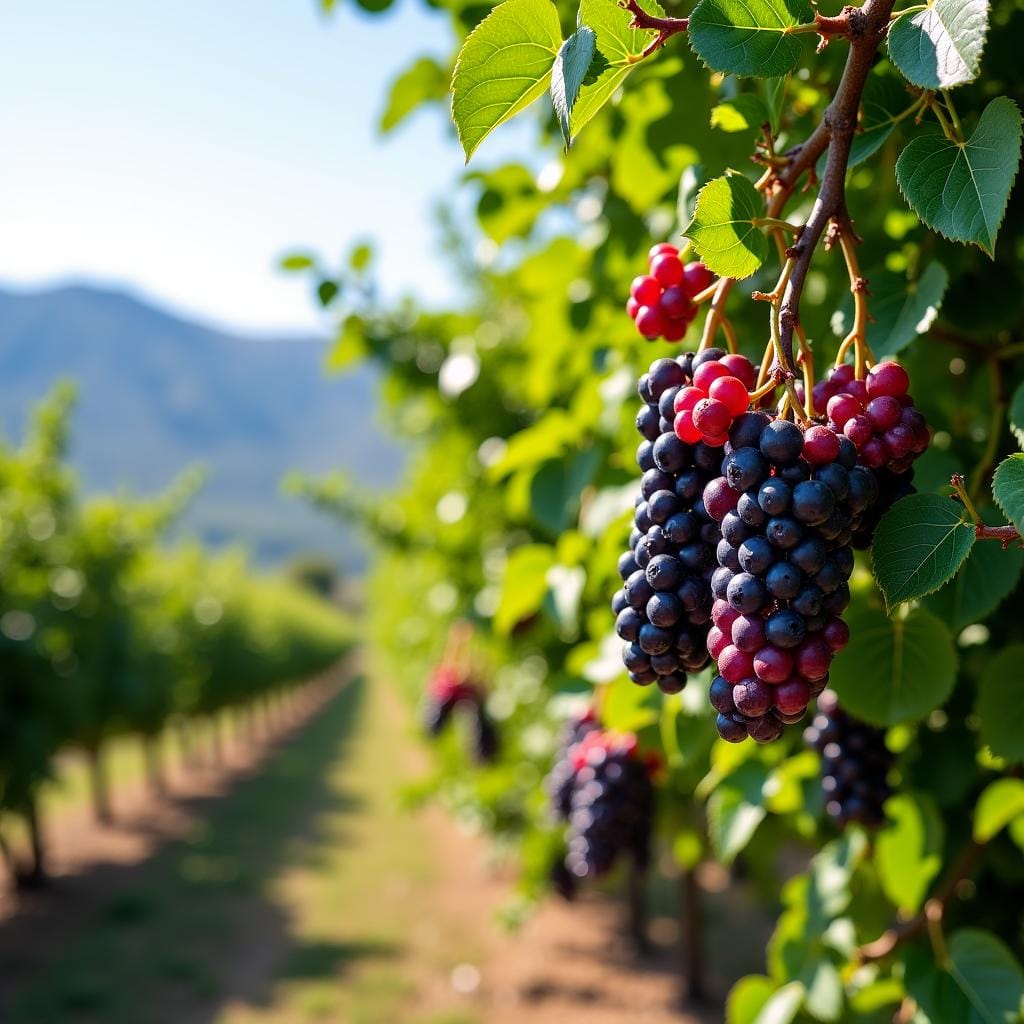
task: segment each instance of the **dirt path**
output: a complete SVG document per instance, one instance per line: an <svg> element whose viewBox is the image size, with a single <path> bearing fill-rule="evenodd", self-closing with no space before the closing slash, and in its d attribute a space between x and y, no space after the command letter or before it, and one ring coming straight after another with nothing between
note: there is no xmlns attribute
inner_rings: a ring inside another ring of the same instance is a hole
<svg viewBox="0 0 1024 1024"><path fill-rule="evenodd" d="M654 921L655 951L640 964L620 939L621 906L596 895L569 906L552 899L515 936L500 932L495 921L510 881L493 873L484 840L464 834L437 808L414 816L402 806L395 791L425 764L409 711L391 689L358 681L341 690L341 672L307 692L291 726L253 748L232 745L225 769L173 777L173 800L152 800L140 783L116 792L117 828L98 828L82 807L67 808L49 827L53 867L59 876L52 892L0 903L0 1020L14 1024L294 1024L618 1024L625 1019L660 1024L721 1021L720 1008L698 1018L677 1013L679 987L672 921Z"/></svg>

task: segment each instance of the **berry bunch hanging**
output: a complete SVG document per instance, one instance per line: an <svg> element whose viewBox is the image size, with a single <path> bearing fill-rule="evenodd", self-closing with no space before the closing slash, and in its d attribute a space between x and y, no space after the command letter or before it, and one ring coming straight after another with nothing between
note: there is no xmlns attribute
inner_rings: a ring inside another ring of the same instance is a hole
<svg viewBox="0 0 1024 1024"><path fill-rule="evenodd" d="M892 792L888 778L894 759L885 742L885 731L860 721L841 708L835 692L826 689L818 699L818 712L804 734L805 742L821 755L821 774L826 813L839 825L844 826L851 821L877 828L885 822L884 804Z"/></svg>
<svg viewBox="0 0 1024 1024"><path fill-rule="evenodd" d="M668 243L661 243L651 248L648 260L650 273L634 278L626 308L639 333L648 340L662 338L669 342L681 341L699 309L694 299L713 284L714 276L699 262L683 263L678 248Z"/></svg>
<svg viewBox="0 0 1024 1024"><path fill-rule="evenodd" d="M599 877L607 872L620 856L628 856L637 868L644 870L649 862L654 805L654 791L651 779L653 763L639 754L634 734L610 732L596 727L585 729L580 739L569 746L553 771L561 781L549 783L549 792L558 794L554 801L555 813L568 824L567 852L552 872L553 882L563 895L570 898L580 880Z"/></svg>
<svg viewBox="0 0 1024 1024"><path fill-rule="evenodd" d="M708 349L698 355L687 353L676 359L657 359L638 382L638 391L643 403L635 421L642 438L636 458L643 473L628 550L620 557L618 567L624 586L613 598L617 634L626 642L622 657L633 681L644 686L656 682L664 693L677 693L685 686L688 673L701 670L707 662L706 641L712 602L710 579L715 567L715 551L719 536L718 527L705 510L701 497L707 482L720 474L722 447L681 440L675 428L675 401L705 369L729 358L719 349Z"/></svg>
<svg viewBox="0 0 1024 1024"><path fill-rule="evenodd" d="M423 721L426 732L433 737L440 736L456 711L464 711L468 720L470 741L474 757L481 764L491 763L496 759L499 748L499 738L497 729L486 709L483 691L479 685L467 679L453 667L442 665L435 670L428 684L423 705Z"/></svg>
<svg viewBox="0 0 1024 1024"><path fill-rule="evenodd" d="M841 617L851 599L848 583L854 564L850 542L860 517L877 496L877 483L869 470L857 464L854 444L822 424L804 428L789 420L751 412L734 425L720 476L706 486L703 504L722 529L716 556L719 566L712 579L714 624L707 636L708 650L719 666L708 695L718 714L717 729L722 738L736 743L749 736L762 743L779 738L785 725L801 720L811 699L826 687L831 658L847 644L850 632Z"/></svg>

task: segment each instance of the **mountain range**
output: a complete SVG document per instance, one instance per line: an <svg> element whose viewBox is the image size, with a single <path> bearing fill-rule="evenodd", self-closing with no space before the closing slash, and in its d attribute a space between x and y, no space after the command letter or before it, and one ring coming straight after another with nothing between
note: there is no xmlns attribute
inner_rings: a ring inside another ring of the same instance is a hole
<svg viewBox="0 0 1024 1024"><path fill-rule="evenodd" d="M180 527L213 544L242 541L262 564L275 562L300 553L321 552L350 569L361 566L359 540L297 499L281 494L281 479L292 469L316 474L342 467L367 486L385 486L397 476L400 450L374 427L374 373L367 368L342 376L329 376L323 368L328 341L308 338L254 339L214 330L159 309L124 292L76 285L31 292L0 291L0 423L8 437L19 438L32 406L61 378L76 382L79 394L73 422L72 460L87 493L125 488L142 495L162 490L180 470L201 463L209 476Z"/></svg>

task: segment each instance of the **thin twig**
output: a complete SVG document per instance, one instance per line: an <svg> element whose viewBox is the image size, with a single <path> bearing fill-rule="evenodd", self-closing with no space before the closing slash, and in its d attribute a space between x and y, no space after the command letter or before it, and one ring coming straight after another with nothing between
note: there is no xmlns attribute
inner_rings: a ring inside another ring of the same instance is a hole
<svg viewBox="0 0 1024 1024"><path fill-rule="evenodd" d="M649 14L641 8L637 0L620 0L620 6L630 12L633 16L629 24L630 29L635 29L655 31L657 35L653 41L646 47L637 59L644 59L652 54L674 35L687 31L688 27L688 18L678 18L658 17Z"/></svg>

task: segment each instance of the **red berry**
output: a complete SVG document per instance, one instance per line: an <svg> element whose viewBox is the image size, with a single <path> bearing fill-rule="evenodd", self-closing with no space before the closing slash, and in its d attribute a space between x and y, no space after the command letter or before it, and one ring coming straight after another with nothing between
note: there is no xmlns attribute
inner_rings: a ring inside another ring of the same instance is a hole
<svg viewBox="0 0 1024 1024"><path fill-rule="evenodd" d="M626 310L631 319L635 319L637 313L641 307L637 300L631 296L627 301L626 306Z"/></svg>
<svg viewBox="0 0 1024 1024"><path fill-rule="evenodd" d="M770 688L757 678L753 677L743 679L734 686L732 693L734 703L738 711L745 716L756 718L762 716L771 708L774 696Z"/></svg>
<svg viewBox="0 0 1024 1024"><path fill-rule="evenodd" d="M721 365L727 368L730 374L740 380L749 391L755 388L757 379L757 370L746 356L736 353L729 353L719 361Z"/></svg>
<svg viewBox="0 0 1024 1024"><path fill-rule="evenodd" d="M821 635L832 651L837 652L846 647L850 637L850 631L848 626L841 618L833 618L826 623Z"/></svg>
<svg viewBox="0 0 1024 1024"><path fill-rule="evenodd" d="M855 374L855 367L851 364L843 364L833 368L828 375L828 380L836 382L844 386L854 380Z"/></svg>
<svg viewBox="0 0 1024 1024"><path fill-rule="evenodd" d="M729 375L729 371L726 367L722 366L720 361L715 361L711 360L700 365L694 373L693 380L693 384L708 393L711 384L715 379Z"/></svg>
<svg viewBox="0 0 1024 1024"><path fill-rule="evenodd" d="M675 417L673 425L674 432L679 439L689 444L695 444L701 440L701 433L693 423L692 414L691 410L686 409L678 413Z"/></svg>
<svg viewBox="0 0 1024 1024"><path fill-rule="evenodd" d="M633 279L630 291L631 297L636 300L639 305L652 307L658 304L661 298L662 292L660 284L654 277L643 275Z"/></svg>
<svg viewBox="0 0 1024 1024"><path fill-rule="evenodd" d="M843 428L848 420L862 412L862 408L855 398L847 394L841 393L830 398L827 405L827 412L830 420L834 422L839 429Z"/></svg>
<svg viewBox="0 0 1024 1024"><path fill-rule="evenodd" d="M722 653L730 644L728 636L717 626L712 626L707 635L706 642L707 649L712 658L717 660Z"/></svg>
<svg viewBox="0 0 1024 1024"><path fill-rule="evenodd" d="M804 437L803 456L806 461L813 465L822 465L833 462L839 456L840 444L837 435L826 426L815 425L807 429Z"/></svg>
<svg viewBox="0 0 1024 1024"><path fill-rule="evenodd" d="M758 651L765 644L765 635L764 620L759 616L737 616L731 627L731 636L733 644L741 650L752 653Z"/></svg>
<svg viewBox="0 0 1024 1024"><path fill-rule="evenodd" d="M829 388L826 382L820 381L814 385L812 392L813 407L816 414L821 415L826 412L827 404L832 396L832 392Z"/></svg>
<svg viewBox="0 0 1024 1024"><path fill-rule="evenodd" d="M741 494L731 488L724 477L718 477L708 482L704 489L702 497L707 514L714 520L720 523L728 512L734 510Z"/></svg>
<svg viewBox="0 0 1024 1024"><path fill-rule="evenodd" d="M662 335L664 339L669 342L677 342L683 339L688 329L689 322L681 319L666 319Z"/></svg>
<svg viewBox="0 0 1024 1024"><path fill-rule="evenodd" d="M809 685L804 679L796 678L786 681L775 688L773 693L775 706L783 715L796 715L801 713L807 706L811 698Z"/></svg>
<svg viewBox="0 0 1024 1024"><path fill-rule="evenodd" d="M890 454L890 458L894 460L901 459L912 452L915 444L915 435L913 430L899 422L898 424L884 432L883 438Z"/></svg>
<svg viewBox="0 0 1024 1024"><path fill-rule="evenodd" d="M897 363L892 361L886 361L878 364L869 371L866 381L867 390L870 397L885 396L899 397L907 393L909 386L909 377L905 369Z"/></svg>
<svg viewBox="0 0 1024 1024"><path fill-rule="evenodd" d="M651 274L663 287L677 285L683 280L683 265L677 256L670 254L660 254L653 259L650 264Z"/></svg>
<svg viewBox="0 0 1024 1024"><path fill-rule="evenodd" d="M660 255L665 255L678 256L678 251L677 247L669 243L660 243L653 246L649 251L648 258L650 264Z"/></svg>
<svg viewBox="0 0 1024 1024"><path fill-rule="evenodd" d="M884 395L874 398L869 401L866 408L866 414L872 422L877 431L884 431L900 422L902 414L902 408L897 400L891 396Z"/></svg>
<svg viewBox="0 0 1024 1024"><path fill-rule="evenodd" d="M683 286L691 297L696 295L710 287L715 282L715 275L699 261L687 263L684 269Z"/></svg>
<svg viewBox="0 0 1024 1024"><path fill-rule="evenodd" d="M927 428L925 416L913 407L903 408L900 423L908 427L916 434Z"/></svg>
<svg viewBox="0 0 1024 1024"><path fill-rule="evenodd" d="M724 648L717 659L719 674L729 682L736 683L753 675L753 657L748 653L740 651L737 647L730 645Z"/></svg>
<svg viewBox="0 0 1024 1024"><path fill-rule="evenodd" d="M846 422L843 432L859 449L872 438L874 432L872 424L866 415L856 415Z"/></svg>
<svg viewBox="0 0 1024 1024"><path fill-rule="evenodd" d="M793 657L789 652L771 645L767 645L755 653L753 661L755 673L759 679L767 683L776 684L782 683L791 675L793 668Z"/></svg>
<svg viewBox="0 0 1024 1024"><path fill-rule="evenodd" d="M660 307L665 316L674 319L684 320L688 322L696 315L696 308L691 301L682 286L676 285L666 288L661 295Z"/></svg>
<svg viewBox="0 0 1024 1024"><path fill-rule="evenodd" d="M722 447L728 442L729 438L728 433L716 434L712 434L702 433L701 438L705 445L714 448Z"/></svg>
<svg viewBox="0 0 1024 1024"><path fill-rule="evenodd" d="M706 398L698 402L693 411L693 422L702 434L717 436L727 432L732 420L732 415L724 403L712 398Z"/></svg>
<svg viewBox="0 0 1024 1024"><path fill-rule="evenodd" d="M822 678L828 671L833 654L832 649L824 639L819 636L812 636L804 641L796 650L795 662L796 670L805 680L812 681Z"/></svg>
<svg viewBox="0 0 1024 1024"><path fill-rule="evenodd" d="M866 406L869 400L866 387L863 381L859 380L852 380L842 386L842 390L854 397L862 406Z"/></svg>
<svg viewBox="0 0 1024 1024"><path fill-rule="evenodd" d="M723 632L731 633L732 627L740 615L726 600L718 599L714 602L712 610L712 619L715 625L719 627Z"/></svg>
<svg viewBox="0 0 1024 1024"><path fill-rule="evenodd" d="M674 411L678 413L685 410L692 411L696 404L707 396L703 390L692 386L688 386L680 389L676 394L674 401Z"/></svg>
<svg viewBox="0 0 1024 1024"><path fill-rule="evenodd" d="M713 381L709 389L709 397L722 403L733 418L741 415L746 412L749 404L749 395L747 389L740 380L732 376L724 376Z"/></svg>
<svg viewBox="0 0 1024 1024"><path fill-rule="evenodd" d="M658 307L641 306L636 315L636 326L640 334L649 340L657 339L664 331L665 321Z"/></svg>
<svg viewBox="0 0 1024 1024"><path fill-rule="evenodd" d="M883 440L879 437L872 436L869 440L859 447L859 457L862 464L871 469L878 469L884 466L889 460L889 451Z"/></svg>

